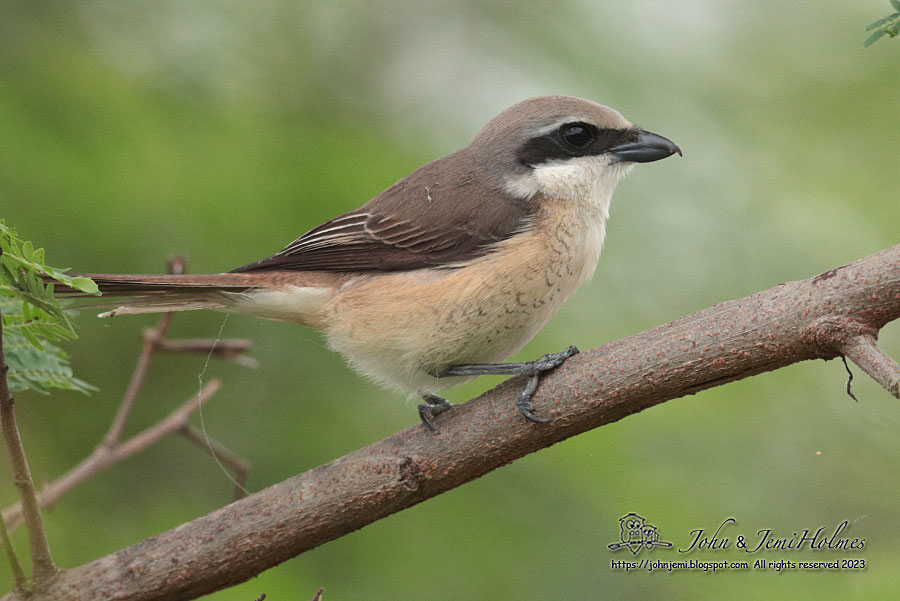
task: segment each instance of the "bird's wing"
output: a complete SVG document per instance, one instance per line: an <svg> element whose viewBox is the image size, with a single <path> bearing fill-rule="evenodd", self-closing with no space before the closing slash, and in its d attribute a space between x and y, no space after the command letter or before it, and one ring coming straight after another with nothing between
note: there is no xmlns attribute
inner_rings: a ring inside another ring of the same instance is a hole
<svg viewBox="0 0 900 601"><path fill-rule="evenodd" d="M455 153L427 165L405 177L360 208L335 218L311 230L274 255L239 268L234 272L251 272L285 270L350 272L382 271L398 271L458 265L489 252L493 245L522 231L527 227L537 203L510 196L497 184L492 185L468 156Z"/></svg>

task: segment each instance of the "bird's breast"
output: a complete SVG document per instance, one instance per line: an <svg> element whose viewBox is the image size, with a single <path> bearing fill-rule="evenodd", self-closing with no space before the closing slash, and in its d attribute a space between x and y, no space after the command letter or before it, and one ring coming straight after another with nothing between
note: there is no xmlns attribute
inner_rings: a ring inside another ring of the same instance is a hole
<svg viewBox="0 0 900 601"><path fill-rule="evenodd" d="M575 207L560 203L543 208L528 229L498 244L491 252L461 267L363 276L346 284L329 303L325 333L330 345L347 356L354 365L381 382L417 392L433 392L449 384L426 375L455 364L500 362L516 352L539 331L567 299L594 271L603 241L605 219L602 215L583 217Z"/></svg>

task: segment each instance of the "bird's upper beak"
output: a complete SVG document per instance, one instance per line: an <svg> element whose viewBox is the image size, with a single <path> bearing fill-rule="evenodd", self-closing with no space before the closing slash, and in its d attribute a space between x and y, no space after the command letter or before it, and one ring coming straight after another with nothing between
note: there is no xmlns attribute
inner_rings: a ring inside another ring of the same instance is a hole
<svg viewBox="0 0 900 601"><path fill-rule="evenodd" d="M678 146L663 136L644 130L639 130L636 141L622 143L611 147L608 151L620 161L626 161L643 163L656 161L669 157L676 153L682 155L681 151Z"/></svg>

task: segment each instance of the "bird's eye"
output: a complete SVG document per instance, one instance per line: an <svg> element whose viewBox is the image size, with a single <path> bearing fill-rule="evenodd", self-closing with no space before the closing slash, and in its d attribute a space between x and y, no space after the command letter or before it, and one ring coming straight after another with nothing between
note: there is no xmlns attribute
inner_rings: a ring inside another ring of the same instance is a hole
<svg viewBox="0 0 900 601"><path fill-rule="evenodd" d="M586 123L576 122L578 123L570 123L563 125L560 131L563 139L568 144L577 148L583 148L589 144L594 140L594 128Z"/></svg>

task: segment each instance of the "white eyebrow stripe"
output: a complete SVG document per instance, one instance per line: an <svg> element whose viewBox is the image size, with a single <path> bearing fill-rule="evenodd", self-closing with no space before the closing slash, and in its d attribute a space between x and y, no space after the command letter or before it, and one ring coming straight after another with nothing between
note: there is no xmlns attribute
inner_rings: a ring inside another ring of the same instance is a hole
<svg viewBox="0 0 900 601"><path fill-rule="evenodd" d="M574 122L581 122L585 119L572 115L563 117L555 121L551 124L543 127L532 132L532 137L539 137L547 134L555 130L565 123Z"/></svg>

